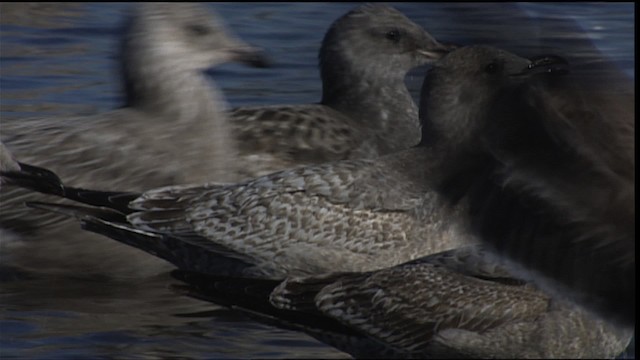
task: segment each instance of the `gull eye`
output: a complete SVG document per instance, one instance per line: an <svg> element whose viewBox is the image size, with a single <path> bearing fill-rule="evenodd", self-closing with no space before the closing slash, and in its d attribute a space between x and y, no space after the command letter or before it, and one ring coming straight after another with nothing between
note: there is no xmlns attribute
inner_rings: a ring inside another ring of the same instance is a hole
<svg viewBox="0 0 640 360"><path fill-rule="evenodd" d="M400 39L401 35L399 30L395 29L387 32L386 31L385 37L390 40L396 42L398 42Z"/></svg>
<svg viewBox="0 0 640 360"><path fill-rule="evenodd" d="M502 66L503 65L496 61L494 61L486 66L485 68L485 72L489 74L494 74L501 70Z"/></svg>
<svg viewBox="0 0 640 360"><path fill-rule="evenodd" d="M187 30L191 33L196 36L203 36L208 35L211 31L211 30L208 26L193 24L195 25L191 25L187 26Z"/></svg>

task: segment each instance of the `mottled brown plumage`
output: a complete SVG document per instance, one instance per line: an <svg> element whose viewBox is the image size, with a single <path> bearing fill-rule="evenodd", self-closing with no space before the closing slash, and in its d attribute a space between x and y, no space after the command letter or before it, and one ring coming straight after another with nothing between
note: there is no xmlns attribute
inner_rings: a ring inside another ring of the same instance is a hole
<svg viewBox="0 0 640 360"><path fill-rule="evenodd" d="M488 252L476 245L431 255L399 266L363 273L339 273L290 278L280 284L260 280L219 278L192 273L179 272L174 275L189 285L178 288L185 294L246 312L255 319L274 325L305 332L355 357L430 358L612 358L624 351L634 333L630 330L620 329L565 301L555 300L529 283L515 277Z"/></svg>
<svg viewBox="0 0 640 360"><path fill-rule="evenodd" d="M407 72L415 67L433 62L449 51L451 47L440 44L428 33L397 10L383 4L367 4L354 9L335 21L325 35L319 54L323 90L322 99L318 104L255 106L241 107L230 111L230 119L240 143L240 172L248 178L292 167L348 159L372 158L416 145L420 140L420 125L417 108L404 82Z"/></svg>
<svg viewBox="0 0 640 360"><path fill-rule="evenodd" d="M368 335L411 357L502 358L613 358L625 349L634 333L630 330L619 329L566 302L555 300L531 285L504 274L506 269L495 266L495 260L472 248L462 248L443 254L438 254L403 265L368 273L339 274L315 278L289 279L276 288L270 297L276 306L286 308L307 307L310 300L318 311ZM305 297L294 296L297 287L305 288ZM486 270L488 265L498 272L493 274ZM456 269L447 264L454 260ZM481 272L484 276L468 275ZM485 268L476 271L477 265ZM449 257L443 262L439 257Z"/></svg>
<svg viewBox="0 0 640 360"><path fill-rule="evenodd" d="M423 85L421 115L425 121L425 142L442 154L444 166L437 171L447 179L442 185L453 202L462 197L470 203L469 215L474 233L523 266L540 284L565 294L608 316L614 316L620 323L633 324L635 317L635 215L634 108L632 90L614 90L617 84L597 84L570 76L538 76L526 81L513 74L504 55L467 48L450 53L430 71ZM492 68L479 69L472 65L473 56L494 57Z"/></svg>
<svg viewBox="0 0 640 360"><path fill-rule="evenodd" d="M86 224L99 224L101 233L158 255L182 267L203 269L202 264L187 265L180 256L192 256L199 249L204 252L240 260L250 266L221 269L220 274L280 278L293 274L316 274L331 271L365 271L394 265L434 252L453 248L464 242L465 238L456 219L459 209L446 207L439 195L429 187L429 170L414 165L434 162L422 148L415 148L373 160L351 160L282 171L230 186L213 184L159 188L142 194L121 194L64 187L63 194L67 198L93 205L111 208L122 215L114 219L112 210L102 215L93 210L73 209L66 213L80 218ZM172 250L162 249L167 241ZM203 255L204 261L212 261Z"/></svg>

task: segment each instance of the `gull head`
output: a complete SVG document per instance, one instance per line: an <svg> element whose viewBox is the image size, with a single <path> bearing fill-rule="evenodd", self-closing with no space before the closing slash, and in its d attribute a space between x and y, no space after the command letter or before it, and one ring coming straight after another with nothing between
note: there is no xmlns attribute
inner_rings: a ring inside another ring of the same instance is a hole
<svg viewBox="0 0 640 360"><path fill-rule="evenodd" d="M402 77L412 68L435 61L451 50L453 46L441 44L422 28L397 10L389 6L378 4L367 4L356 8L336 20L327 31L320 50L320 67L324 77L325 73L338 74L342 71L375 73L380 79L388 76Z"/></svg>
<svg viewBox="0 0 640 360"><path fill-rule="evenodd" d="M155 56L174 62L176 67L186 68L193 70L204 70L226 62L237 62L256 67L266 67L269 62L261 49L247 44L229 31L220 17L202 4L196 3L140 3L137 7L129 24L125 42L125 46L136 47L137 51L128 51L133 54L142 51L149 51Z"/></svg>
<svg viewBox="0 0 640 360"><path fill-rule="evenodd" d="M492 113L497 111L501 104L506 105L507 98L513 99L520 94L524 98L528 90L536 88L538 83L566 74L569 69L567 61L557 55L545 55L527 59L503 50L486 46L470 46L454 50L435 63L428 72L422 87L420 110L420 117L423 124L423 143L431 143L435 141L450 146L475 146L487 137L488 127L499 125L492 122ZM518 108L512 107L515 112L511 118L516 119L523 115L517 113Z"/></svg>

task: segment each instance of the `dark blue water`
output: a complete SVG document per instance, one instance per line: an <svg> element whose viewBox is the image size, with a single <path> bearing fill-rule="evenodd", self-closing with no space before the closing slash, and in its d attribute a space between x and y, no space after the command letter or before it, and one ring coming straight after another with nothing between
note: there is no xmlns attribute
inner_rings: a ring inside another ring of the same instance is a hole
<svg viewBox="0 0 640 360"><path fill-rule="evenodd" d="M67 281L44 279L5 281L0 284L0 358L150 358L172 356L191 358L313 358L341 358L345 355L306 336L256 323L239 314L177 295L168 285L175 282L166 275L140 283L118 285L95 281ZM119 105L120 95L115 59L121 20L131 5L94 3L39 4L1 3L0 8L0 130L2 120L32 116L89 113L107 110ZM551 52L567 57L574 68L594 75L606 68L609 80L627 84L634 80L634 3L439 4L435 3L396 3L396 7L441 40L459 44L486 44L498 46L524 56ZM317 51L325 31L334 20L356 5L352 3L218 3L209 5L222 14L231 29L248 42L265 48L274 61L274 69L251 69L237 65L226 65L210 72L232 106L254 104L308 103L319 100L321 86L317 69ZM417 69L408 76L407 84L417 97L425 69ZM634 357L633 347L623 356Z"/></svg>

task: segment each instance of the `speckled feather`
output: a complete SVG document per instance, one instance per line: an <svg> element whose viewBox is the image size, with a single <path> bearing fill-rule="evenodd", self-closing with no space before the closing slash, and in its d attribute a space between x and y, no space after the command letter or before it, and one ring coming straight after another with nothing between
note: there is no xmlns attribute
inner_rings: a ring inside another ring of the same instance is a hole
<svg viewBox="0 0 640 360"><path fill-rule="evenodd" d="M619 329L568 303L554 300L531 285L515 278L505 284L506 269L495 267L498 281L466 275L472 273L487 273L485 269L477 270L476 266L495 265L494 259L483 259L484 254L472 247L454 250L390 268L366 273L346 273L303 278L291 278L279 285L271 294L271 302L278 308L308 311L318 311L347 325L409 356L517 358L564 357L575 358L614 357L623 351L631 339L632 331ZM456 265L455 269L441 263L443 258ZM462 258L455 260L460 252Z"/></svg>
<svg viewBox="0 0 640 360"><path fill-rule="evenodd" d="M412 174L401 168L427 159L424 149L413 149L377 159L345 161L283 171L235 185L209 185L205 188L163 188L147 192L129 204L134 211L126 217L135 228L158 233L179 236L199 236L250 257L266 276L277 278L293 274L314 274L333 270L350 271L361 271L390 266L434 252L453 248L464 241L456 223L449 220L458 210L443 207L436 193L427 191L425 174L420 171Z"/></svg>
<svg viewBox="0 0 640 360"><path fill-rule="evenodd" d="M447 207L439 195L430 186L430 181L438 179L438 175L429 173L429 164L437 164L425 148L414 148L372 160L349 160L282 171L246 182L233 185L172 186L148 191L129 203L137 195L96 191L67 187L55 193L77 201L109 208L122 213L120 220L113 220L110 212L107 218L79 209L71 215L81 219L84 227L152 253L165 252L161 257L179 266L185 266L180 256L201 251L224 256L229 255L252 265L252 269L235 275L280 278L290 275L315 274L330 271L365 271L394 265L435 252L453 248L469 240L457 219L460 207ZM146 237L145 232L164 236L173 245L157 244L159 251L153 251L153 242L164 237ZM166 251L167 246L176 249L176 255ZM55 205L48 205L48 209L55 209ZM232 271L223 274L233 275Z"/></svg>
<svg viewBox="0 0 640 360"><path fill-rule="evenodd" d="M368 132L366 128L360 129L355 121L348 116L321 104L308 105L243 107L231 110L230 117L240 143L242 143L239 156L241 162L248 165L240 172L247 177L261 176L274 171L306 164L312 164L352 158L365 157L370 149L358 154L357 150L367 138ZM408 138L405 148L413 144Z"/></svg>

